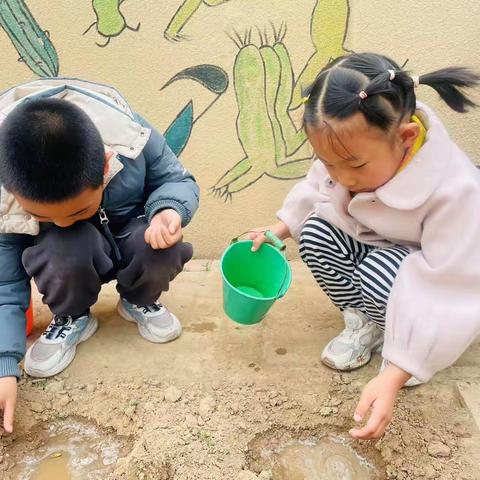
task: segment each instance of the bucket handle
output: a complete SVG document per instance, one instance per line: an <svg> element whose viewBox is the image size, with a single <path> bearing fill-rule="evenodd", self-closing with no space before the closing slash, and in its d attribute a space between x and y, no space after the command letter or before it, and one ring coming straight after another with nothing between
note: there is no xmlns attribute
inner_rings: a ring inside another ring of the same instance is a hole
<svg viewBox="0 0 480 480"><path fill-rule="evenodd" d="M240 237L248 233L263 233L269 242L276 248L285 255L286 246L283 241L278 238L274 233L269 230L257 232L259 231L250 231L252 230L244 232L231 240L231 244L234 244L238 242ZM283 280L281 284L278 292L275 298L277 300L284 297L286 292L282 293L283 288L288 277L288 262L285 257L285 274Z"/></svg>
<svg viewBox="0 0 480 480"><path fill-rule="evenodd" d="M231 240L231 244L237 243L242 236L248 233L263 233L264 235L271 244L280 251L283 252L286 248L286 246L283 241L278 238L274 233L269 230L263 231L255 231L249 230L251 231L246 231Z"/></svg>

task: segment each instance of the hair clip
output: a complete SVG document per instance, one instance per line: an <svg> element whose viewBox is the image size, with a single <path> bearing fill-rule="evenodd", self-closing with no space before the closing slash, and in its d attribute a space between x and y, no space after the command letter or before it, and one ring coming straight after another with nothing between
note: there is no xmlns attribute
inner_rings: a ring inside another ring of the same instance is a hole
<svg viewBox="0 0 480 480"><path fill-rule="evenodd" d="M304 96L306 97L302 97L301 102L301 103L305 105L306 104L308 103L310 97L308 96Z"/></svg>
<svg viewBox="0 0 480 480"><path fill-rule="evenodd" d="M420 80L418 75L415 75L410 78L412 79L414 88L415 88L419 87L420 83Z"/></svg>
<svg viewBox="0 0 480 480"><path fill-rule="evenodd" d="M362 90L362 91L359 92L358 96L363 100L367 98L368 96L366 92Z"/></svg>
<svg viewBox="0 0 480 480"><path fill-rule="evenodd" d="M387 70L387 71L389 74L389 80L392 81L395 79L396 74L394 70L390 69Z"/></svg>

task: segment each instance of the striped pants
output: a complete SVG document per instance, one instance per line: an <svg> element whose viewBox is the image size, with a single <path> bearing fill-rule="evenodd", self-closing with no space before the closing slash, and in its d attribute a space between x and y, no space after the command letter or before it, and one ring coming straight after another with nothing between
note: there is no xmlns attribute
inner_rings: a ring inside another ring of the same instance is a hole
<svg viewBox="0 0 480 480"><path fill-rule="evenodd" d="M382 249L361 243L357 241L329 223L313 215L306 223L303 228L300 242L300 255L311 271L320 286L336 306L342 310L349 308L355 308L366 314L368 318L384 329L387 304L390 293L401 263L410 252L408 248L403 246L394 246Z"/></svg>

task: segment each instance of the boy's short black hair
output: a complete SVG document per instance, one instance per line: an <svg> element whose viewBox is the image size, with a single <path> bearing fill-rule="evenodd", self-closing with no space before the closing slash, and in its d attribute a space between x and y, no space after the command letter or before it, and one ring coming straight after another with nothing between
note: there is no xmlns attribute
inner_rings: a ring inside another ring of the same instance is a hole
<svg viewBox="0 0 480 480"><path fill-rule="evenodd" d="M10 192L21 196L29 200L50 203L58 203L74 197L89 187L95 189L103 185L105 151L100 133L86 113L70 102L60 99L44 98L24 101L11 112L0 126L0 183Z"/></svg>

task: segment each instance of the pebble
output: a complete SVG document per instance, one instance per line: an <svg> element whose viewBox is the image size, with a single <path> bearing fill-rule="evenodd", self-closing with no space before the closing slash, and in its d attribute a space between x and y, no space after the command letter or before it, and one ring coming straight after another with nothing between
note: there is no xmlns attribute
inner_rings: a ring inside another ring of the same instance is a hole
<svg viewBox="0 0 480 480"><path fill-rule="evenodd" d="M96 390L96 385L92 384L88 384L86 387L86 392L90 394L95 392Z"/></svg>
<svg viewBox="0 0 480 480"><path fill-rule="evenodd" d="M332 406L337 407L342 404L342 400L338 398L334 397L332 397L329 402L330 406Z"/></svg>
<svg viewBox="0 0 480 480"><path fill-rule="evenodd" d="M193 428L198 426L198 424L197 420L195 416L191 414L187 414L185 418L185 423L188 427Z"/></svg>
<svg viewBox="0 0 480 480"><path fill-rule="evenodd" d="M124 412L127 417L131 418L135 415L136 407L133 405L126 407L124 411Z"/></svg>
<svg viewBox="0 0 480 480"><path fill-rule="evenodd" d="M42 404L38 402L31 402L30 405L31 410L34 412L39 413L43 412L44 408Z"/></svg>
<svg viewBox="0 0 480 480"><path fill-rule="evenodd" d="M238 422L238 426L240 430L245 431L247 430L247 426L246 422L242 419L241 418Z"/></svg>
<svg viewBox="0 0 480 480"><path fill-rule="evenodd" d="M470 438L471 436L470 432L468 430L464 425L457 423L454 426L453 431L456 436L460 438Z"/></svg>
<svg viewBox="0 0 480 480"><path fill-rule="evenodd" d="M327 406L320 408L320 415L323 416L328 416L332 414L333 413L333 409L331 407Z"/></svg>
<svg viewBox="0 0 480 480"><path fill-rule="evenodd" d="M65 390L65 383L64 379L59 381L55 381L51 382L46 385L45 390L47 392L53 393L57 393L61 392Z"/></svg>
<svg viewBox="0 0 480 480"><path fill-rule="evenodd" d="M282 398L278 397L273 397L275 398L271 398L269 402L272 407L279 406L283 404Z"/></svg>
<svg viewBox="0 0 480 480"><path fill-rule="evenodd" d="M174 403L180 400L182 396L182 391L177 388L174 386L170 386L165 392L165 400L169 402Z"/></svg>
<svg viewBox="0 0 480 480"><path fill-rule="evenodd" d="M435 469L431 465L427 465L424 469L424 474L426 478L427 479L432 480L436 478L437 477L437 473Z"/></svg>
<svg viewBox="0 0 480 480"><path fill-rule="evenodd" d="M68 405L72 400L68 395L64 395L58 400L57 405L59 405L60 407L64 407Z"/></svg>
<svg viewBox="0 0 480 480"><path fill-rule="evenodd" d="M258 478L256 474L250 471L244 470L238 475L236 480L257 480Z"/></svg>
<svg viewBox="0 0 480 480"><path fill-rule="evenodd" d="M214 398L210 396L207 396L200 401L199 412L199 414L204 421L209 419L211 416L216 407L216 402Z"/></svg>
<svg viewBox="0 0 480 480"><path fill-rule="evenodd" d="M433 457L440 458L445 458L450 457L451 453L451 451L450 447L449 447L443 443L438 441L434 441L428 445L428 454Z"/></svg>
<svg viewBox="0 0 480 480"><path fill-rule="evenodd" d="M265 470L261 472L258 477L259 480L272 480L273 478L272 471L270 470Z"/></svg>

